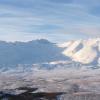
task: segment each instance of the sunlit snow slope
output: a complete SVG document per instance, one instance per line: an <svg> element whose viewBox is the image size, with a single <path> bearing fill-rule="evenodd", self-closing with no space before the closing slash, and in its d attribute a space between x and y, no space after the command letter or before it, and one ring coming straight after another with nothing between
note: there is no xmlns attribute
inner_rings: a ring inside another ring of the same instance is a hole
<svg viewBox="0 0 100 100"><path fill-rule="evenodd" d="M100 64L100 38L96 38L94 39L82 40L70 41L63 44L60 44L59 47L64 48L64 51L62 53L67 56L69 57L74 61L79 62L83 64L96 64L94 65L99 64Z"/></svg>

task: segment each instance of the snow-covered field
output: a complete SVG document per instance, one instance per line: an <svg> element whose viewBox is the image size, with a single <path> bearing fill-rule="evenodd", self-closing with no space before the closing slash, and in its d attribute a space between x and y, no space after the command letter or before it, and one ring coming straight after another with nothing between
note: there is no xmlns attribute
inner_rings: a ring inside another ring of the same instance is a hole
<svg viewBox="0 0 100 100"><path fill-rule="evenodd" d="M99 89L100 81L100 69L94 69L88 68L87 70L87 66L83 66L83 68L73 68L63 67L63 66L48 70L48 69L38 67L35 65L27 67L19 65L21 66L17 67L19 66L9 69L9 68L4 70L3 68L1 72L0 73L0 90L11 89L15 89L19 87L26 86L35 87L39 88L38 91L44 92L42 91L49 92L47 91L56 92L68 92L74 84L77 84L81 90L87 91L100 92L100 87ZM51 63L54 64L54 63L55 62ZM49 63L48 66L50 65Z"/></svg>

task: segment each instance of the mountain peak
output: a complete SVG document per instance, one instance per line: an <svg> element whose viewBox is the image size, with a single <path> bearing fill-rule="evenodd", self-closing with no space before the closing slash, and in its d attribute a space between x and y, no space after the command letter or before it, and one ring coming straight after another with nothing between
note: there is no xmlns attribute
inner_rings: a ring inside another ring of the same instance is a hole
<svg viewBox="0 0 100 100"><path fill-rule="evenodd" d="M36 42L46 44L50 44L50 42L48 40L44 39L40 39L36 40Z"/></svg>

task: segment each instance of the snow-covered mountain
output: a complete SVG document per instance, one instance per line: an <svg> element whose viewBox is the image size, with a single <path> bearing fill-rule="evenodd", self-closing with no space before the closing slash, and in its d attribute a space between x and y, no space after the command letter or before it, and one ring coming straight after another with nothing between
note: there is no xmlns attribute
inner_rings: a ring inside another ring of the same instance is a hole
<svg viewBox="0 0 100 100"><path fill-rule="evenodd" d="M71 41L58 45L60 47L64 49L62 53L67 56L69 57L74 61L79 62L83 64L91 64L96 65L100 64L100 38L94 38L96 39L81 40Z"/></svg>
<svg viewBox="0 0 100 100"><path fill-rule="evenodd" d="M96 38L94 39L82 40L70 41L60 44L56 44L52 43L47 40L43 39L30 41L28 42L17 42L11 43L13 42L8 42L0 41L0 65L5 64L29 64L42 63L55 62L64 61L73 63L77 62L75 63L89 65L87 64L95 65L99 65L100 63L100 38Z"/></svg>

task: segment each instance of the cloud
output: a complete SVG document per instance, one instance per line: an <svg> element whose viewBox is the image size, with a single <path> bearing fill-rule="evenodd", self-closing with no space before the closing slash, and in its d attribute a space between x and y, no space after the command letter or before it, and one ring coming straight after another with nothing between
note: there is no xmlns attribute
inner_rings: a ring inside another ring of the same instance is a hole
<svg viewBox="0 0 100 100"><path fill-rule="evenodd" d="M70 38L76 38L76 35L80 36L78 37L80 38L88 36L100 36L100 15L99 15L100 1L98 0L54 0L10 0L1 0L0 3L0 39L5 40L23 40L35 39L39 37L40 39L40 37L49 38L47 39L58 41L62 34L62 40L64 40ZM24 39L22 38L25 37Z"/></svg>

